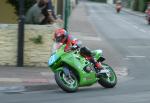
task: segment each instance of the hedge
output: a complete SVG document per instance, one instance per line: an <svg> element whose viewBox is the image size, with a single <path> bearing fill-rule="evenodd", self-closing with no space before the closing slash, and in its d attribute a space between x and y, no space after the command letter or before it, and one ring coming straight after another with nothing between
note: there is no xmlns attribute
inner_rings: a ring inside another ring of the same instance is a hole
<svg viewBox="0 0 150 103"><path fill-rule="evenodd" d="M136 11L139 11L144 12L145 11L147 7L147 3L150 2L150 0L130 0L129 2L130 8L131 8Z"/></svg>

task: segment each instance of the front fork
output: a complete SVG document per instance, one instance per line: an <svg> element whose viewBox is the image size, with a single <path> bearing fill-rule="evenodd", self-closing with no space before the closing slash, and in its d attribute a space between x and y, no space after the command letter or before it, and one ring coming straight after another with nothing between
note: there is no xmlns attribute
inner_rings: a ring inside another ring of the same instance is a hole
<svg viewBox="0 0 150 103"><path fill-rule="evenodd" d="M71 77L70 73L70 69L69 71L68 67L64 66L63 69L63 71L66 77Z"/></svg>

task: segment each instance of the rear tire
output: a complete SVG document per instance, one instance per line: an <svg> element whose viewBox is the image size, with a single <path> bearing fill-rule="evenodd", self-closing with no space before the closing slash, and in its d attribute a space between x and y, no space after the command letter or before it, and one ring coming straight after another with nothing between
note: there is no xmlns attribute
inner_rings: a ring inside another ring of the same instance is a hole
<svg viewBox="0 0 150 103"><path fill-rule="evenodd" d="M55 74L55 78L56 82L60 88L66 92L70 93L75 92L78 90L78 81L76 77L73 73L70 73L71 78L70 79L67 77L65 75L63 71L64 70L59 70L61 71L57 71Z"/></svg>

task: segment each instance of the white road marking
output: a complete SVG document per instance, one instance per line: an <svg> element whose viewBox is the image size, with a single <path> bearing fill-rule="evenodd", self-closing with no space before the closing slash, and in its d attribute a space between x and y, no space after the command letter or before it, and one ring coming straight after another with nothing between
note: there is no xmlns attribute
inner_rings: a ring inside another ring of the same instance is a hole
<svg viewBox="0 0 150 103"><path fill-rule="evenodd" d="M137 55L133 56L126 56L126 58L146 58L146 56L140 56Z"/></svg>
<svg viewBox="0 0 150 103"><path fill-rule="evenodd" d="M145 33L147 32L143 29L140 29L140 31Z"/></svg>
<svg viewBox="0 0 150 103"><path fill-rule="evenodd" d="M146 33L146 30L142 29L141 29L136 25L132 24L129 22L123 19L121 20L128 24L133 26L135 29L139 29L139 31Z"/></svg>
<svg viewBox="0 0 150 103"><path fill-rule="evenodd" d="M21 92L25 91L25 87L23 86L6 86L4 87L0 87L0 92Z"/></svg>
<svg viewBox="0 0 150 103"><path fill-rule="evenodd" d="M0 82L13 83L24 83L22 82L27 83L48 83L50 81L47 79L32 79L18 78L0 78Z"/></svg>
<svg viewBox="0 0 150 103"><path fill-rule="evenodd" d="M0 82L19 82L19 83L23 81L22 79L18 78L0 78Z"/></svg>
<svg viewBox="0 0 150 103"><path fill-rule="evenodd" d="M123 19L121 20L131 25L136 29L139 29L139 31L146 33L147 31L138 27L137 25L132 24L129 22Z"/></svg>
<svg viewBox="0 0 150 103"><path fill-rule="evenodd" d="M150 46L128 46L128 48L150 48Z"/></svg>
<svg viewBox="0 0 150 103"><path fill-rule="evenodd" d="M139 27L135 25L132 26L137 29L139 28Z"/></svg>
<svg viewBox="0 0 150 103"><path fill-rule="evenodd" d="M130 59L126 57L127 58L122 58L125 60L130 60Z"/></svg>
<svg viewBox="0 0 150 103"><path fill-rule="evenodd" d="M122 18L119 20L121 20L126 23L130 25L131 25L131 23Z"/></svg>

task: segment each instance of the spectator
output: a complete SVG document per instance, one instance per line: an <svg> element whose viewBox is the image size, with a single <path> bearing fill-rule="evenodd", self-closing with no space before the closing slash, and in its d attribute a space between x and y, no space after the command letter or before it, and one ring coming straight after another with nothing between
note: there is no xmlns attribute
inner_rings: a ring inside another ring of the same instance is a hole
<svg viewBox="0 0 150 103"><path fill-rule="evenodd" d="M48 4L48 8L49 14L50 12L55 20L57 19L57 18L55 14L53 4L52 6L52 2L53 1L49 0Z"/></svg>
<svg viewBox="0 0 150 103"><path fill-rule="evenodd" d="M52 4L51 0L38 0L37 3L32 6L28 11L26 15L26 23L29 24L50 24L54 22L55 22L56 18L55 13L54 13Z"/></svg>
<svg viewBox="0 0 150 103"><path fill-rule="evenodd" d="M150 12L150 2L147 3L147 8L145 12L147 14L149 14Z"/></svg>

